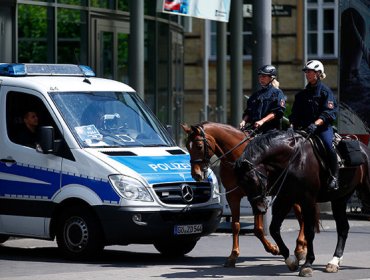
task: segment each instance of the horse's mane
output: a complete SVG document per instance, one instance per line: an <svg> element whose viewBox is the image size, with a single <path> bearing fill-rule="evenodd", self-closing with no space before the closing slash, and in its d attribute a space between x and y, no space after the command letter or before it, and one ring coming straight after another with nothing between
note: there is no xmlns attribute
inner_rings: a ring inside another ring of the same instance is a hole
<svg viewBox="0 0 370 280"><path fill-rule="evenodd" d="M262 159L269 151L273 151L275 147L281 147L282 143L293 140L292 135L287 133L286 131L276 130L271 131L253 138L251 142L247 145L243 154L242 157L246 159L251 162L255 162ZM294 141L298 141L304 138L300 135L296 134L294 136Z"/></svg>
<svg viewBox="0 0 370 280"><path fill-rule="evenodd" d="M235 127L228 124L211 122L207 121L205 121L198 124L198 126L202 126L206 131L207 127L216 126L214 127L222 128L222 130L230 134L230 135L234 135L239 134L237 135L243 134L243 132Z"/></svg>

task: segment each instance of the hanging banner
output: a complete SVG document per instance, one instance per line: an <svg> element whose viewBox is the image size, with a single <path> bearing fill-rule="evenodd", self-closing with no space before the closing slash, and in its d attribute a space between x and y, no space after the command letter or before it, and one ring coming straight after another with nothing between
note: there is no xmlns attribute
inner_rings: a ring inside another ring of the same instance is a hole
<svg viewBox="0 0 370 280"><path fill-rule="evenodd" d="M228 22L229 18L230 4L232 0L158 0L160 3L160 11L164 13L176 14L177 15L188 16L224 22Z"/></svg>

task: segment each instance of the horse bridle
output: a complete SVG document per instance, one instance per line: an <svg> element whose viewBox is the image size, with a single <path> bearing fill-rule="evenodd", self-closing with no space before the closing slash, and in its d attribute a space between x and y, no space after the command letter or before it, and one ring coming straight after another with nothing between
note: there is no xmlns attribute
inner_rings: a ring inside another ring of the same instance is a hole
<svg viewBox="0 0 370 280"><path fill-rule="evenodd" d="M269 191L268 193L267 187L267 183L265 183L263 182L267 180L267 175L258 170L256 166L253 163L246 159L243 159L243 162L247 163L249 170L245 173L248 174L254 172L255 172L256 176L258 180L258 184L263 187L262 188L261 194L251 197L248 194L248 200L251 202L253 202L261 198L264 200L267 198Z"/></svg>
<svg viewBox="0 0 370 280"><path fill-rule="evenodd" d="M189 142L203 142L204 150L203 154L204 154L203 158L195 159L191 159L190 162L192 164L202 164L202 171L206 179L208 171L211 164L210 156L208 151L211 150L215 155L215 150L211 146L206 138L206 134L202 126L195 126L193 127L200 130L199 137L200 135L201 139L195 139L199 135L193 132L194 135L190 134L189 137ZM263 190L262 194L252 198L249 198L251 201L259 199L261 196L264 200L267 196L267 185L263 183L264 178L266 181L267 176L260 171L256 169L254 165L249 161L245 160L248 164L251 169L248 172L256 171L256 175L260 184L263 186ZM258 130L257 128L250 132L248 136L247 136L239 143L231 149L225 153L214 162L212 164L213 164L230 153L252 137Z"/></svg>
<svg viewBox="0 0 370 280"><path fill-rule="evenodd" d="M200 126L196 126L197 130L198 128L200 132L201 139L194 139L199 135L195 135L191 142L203 142L204 150L204 154L203 158L195 159L191 159L190 162L192 164L202 164L202 172L204 173L204 177L207 177L207 172L210 165L210 161L211 157L210 157L208 152L209 148L214 154L215 152L210 145L207 139L204 131L202 127Z"/></svg>
<svg viewBox="0 0 370 280"><path fill-rule="evenodd" d="M259 175L257 175L259 181L262 186L262 190L261 195L251 198L247 198L251 201L254 201L260 198L264 199L265 201L268 196L269 196L279 180L281 180L280 186L279 186L275 196L274 199L271 200L270 205L272 205L280 192L284 182L288 173L289 167L291 163L301 151L301 149L302 145L298 147L297 146L295 151L291 157L286 167L280 174L273 184L271 186L269 190L267 190L267 184L265 185L261 183L261 174L266 180L268 176L264 174L258 170L254 167L253 163L252 163L246 159L244 159L248 164L248 166L252 169L247 172L249 173L255 170L256 170ZM310 135L310 134L304 139L303 143L304 143L309 139ZM293 134L294 140L295 138Z"/></svg>
<svg viewBox="0 0 370 280"><path fill-rule="evenodd" d="M202 126L195 126L196 129L197 127L200 131L200 135L203 139L195 140L196 139L190 141L192 142L197 142L202 141L204 144L204 159L190 160L190 163L207 163L209 168L210 158L208 155L208 147L214 154L216 153L214 149L210 146L207 140L206 135ZM258 128L254 128L256 129L250 131L250 132L242 141L232 148L220 156L213 164L225 157L240 146L245 142L251 138L258 130Z"/></svg>

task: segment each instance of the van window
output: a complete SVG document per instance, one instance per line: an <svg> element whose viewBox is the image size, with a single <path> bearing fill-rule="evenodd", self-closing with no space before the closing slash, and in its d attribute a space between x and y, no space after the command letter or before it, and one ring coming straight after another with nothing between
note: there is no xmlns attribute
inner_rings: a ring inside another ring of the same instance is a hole
<svg viewBox="0 0 370 280"><path fill-rule="evenodd" d="M34 145L30 144L27 139L23 139L24 135L23 131L25 128L24 117L26 113L31 111L36 113L38 118L38 127L43 126L53 126L55 131L56 138L59 139L61 138L61 134L50 114L46 107L40 98L30 94L22 92L10 92L7 94L6 105L6 117L7 131L9 139L13 142L22 145L28 146L34 148Z"/></svg>
<svg viewBox="0 0 370 280"><path fill-rule="evenodd" d="M77 140L84 147L121 147L133 146L137 147L150 146L174 146L175 144L173 140L158 120L150 110L134 93L120 92L62 92L56 93L54 92L49 94L54 101L57 108Z"/></svg>

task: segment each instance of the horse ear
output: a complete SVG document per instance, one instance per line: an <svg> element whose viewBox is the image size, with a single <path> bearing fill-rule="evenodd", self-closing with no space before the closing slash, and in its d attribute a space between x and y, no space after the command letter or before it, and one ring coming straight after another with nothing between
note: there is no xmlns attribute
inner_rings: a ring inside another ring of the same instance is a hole
<svg viewBox="0 0 370 280"><path fill-rule="evenodd" d="M191 128L186 124L180 124L184 131L185 132L188 134L192 133L191 132Z"/></svg>
<svg viewBox="0 0 370 280"><path fill-rule="evenodd" d="M200 133L200 130L198 126L191 126L191 131L192 131L198 134Z"/></svg>

